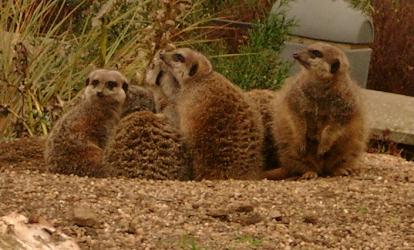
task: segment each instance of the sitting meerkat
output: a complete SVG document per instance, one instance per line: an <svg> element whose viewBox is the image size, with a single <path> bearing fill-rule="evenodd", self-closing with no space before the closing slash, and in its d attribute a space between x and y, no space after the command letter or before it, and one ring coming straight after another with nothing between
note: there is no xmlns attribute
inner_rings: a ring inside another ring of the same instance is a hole
<svg viewBox="0 0 414 250"><path fill-rule="evenodd" d="M171 73L177 81L180 87L175 99L175 107L179 118L177 126L182 134L192 160L193 172L195 180L210 179L259 179L262 168L262 151L263 129L260 119L260 114L251 105L241 89L234 85L222 75L214 71L210 61L203 55L188 48L180 48L167 52L160 53L161 65L164 70Z"/></svg>
<svg viewBox="0 0 414 250"><path fill-rule="evenodd" d="M272 179L282 179L293 176L301 175L303 179L315 178L319 175L349 175L354 172L358 158L365 150L367 135L364 112L360 98L360 89L351 79L349 73L349 62L343 51L326 43L315 43L292 56L301 64L302 69L295 79L284 86L281 91L281 98L276 98L274 106L277 110L277 114L273 128L273 132L278 150L278 157L282 167L265 172L265 178Z"/></svg>
<svg viewBox="0 0 414 250"><path fill-rule="evenodd" d="M153 93L157 114L149 112L135 112L123 118L122 118L105 150L104 159L104 164L110 176L123 176L132 178L166 180L186 180L190 179L191 173L186 151L179 133L173 125L167 114L173 115L174 120L176 116L168 110L173 110L172 101L167 97L166 92L170 97L175 91L170 84L175 84L174 78L167 72L163 72L157 62L154 63L148 67L146 75L146 83Z"/></svg>
<svg viewBox="0 0 414 250"><path fill-rule="evenodd" d="M57 121L47 139L45 151L45 160L51 172L65 174L74 174L80 176L102 177L105 174L101 165L102 155L105 146L114 126L118 123L126 97L126 92L128 88L128 84L126 78L118 71L102 69L98 69L91 72L86 80L86 86L83 96L79 102Z"/></svg>
<svg viewBox="0 0 414 250"><path fill-rule="evenodd" d="M265 89L254 89L246 92L245 93L246 96L251 99L254 106L260 113L263 126L264 130L263 147L262 152L264 160L263 166L264 170L268 170L276 168L279 164L277 157L277 149L275 140L272 129L275 118L277 114L274 109L273 104L278 95L276 91Z"/></svg>

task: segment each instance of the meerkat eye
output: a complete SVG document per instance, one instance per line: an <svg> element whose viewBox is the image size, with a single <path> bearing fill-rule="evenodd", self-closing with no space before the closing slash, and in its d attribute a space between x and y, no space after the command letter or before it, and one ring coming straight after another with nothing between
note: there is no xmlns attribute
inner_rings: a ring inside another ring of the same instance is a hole
<svg viewBox="0 0 414 250"><path fill-rule="evenodd" d="M92 81L92 84L93 86L97 86L99 84L99 80L96 79Z"/></svg>
<svg viewBox="0 0 414 250"><path fill-rule="evenodd" d="M109 88L111 90L117 86L117 82L115 81L108 81L107 84L107 88Z"/></svg>
<svg viewBox="0 0 414 250"><path fill-rule="evenodd" d="M183 55L179 54L173 54L173 56L172 56L174 61L177 62L179 62L184 63L185 61L185 59Z"/></svg>
<svg viewBox="0 0 414 250"><path fill-rule="evenodd" d="M311 56L315 58L315 57L320 58L321 58L323 57L323 53L318 50L310 50L310 52Z"/></svg>

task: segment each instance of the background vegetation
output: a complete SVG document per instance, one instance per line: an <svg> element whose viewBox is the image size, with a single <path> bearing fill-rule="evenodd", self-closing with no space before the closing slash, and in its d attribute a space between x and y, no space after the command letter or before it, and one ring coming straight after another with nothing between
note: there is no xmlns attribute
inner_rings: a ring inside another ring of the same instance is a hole
<svg viewBox="0 0 414 250"><path fill-rule="evenodd" d="M211 58L217 70L245 89L254 88L278 88L285 77L289 66L279 60L278 54L289 30L294 24L294 20L287 20L283 12L271 17L267 16L275 0L154 0L131 1L125 0L59 0L55 1L37 0L8 0L0 2L0 33L2 38L0 42L0 138L47 134L53 123L64 111L65 103L73 98L83 86L85 75L95 67L119 68L133 83L141 84L146 66L156 50L172 42L178 46L190 46L200 50ZM348 0L352 5L363 10L374 18L375 38L368 84L369 88L405 94L414 95L414 2L409 0ZM216 22L218 17L236 22L230 23ZM254 23L249 25L244 22Z"/></svg>
<svg viewBox="0 0 414 250"><path fill-rule="evenodd" d="M277 55L290 24L281 14L272 19L267 20L268 9L274 1L223 1L218 6L215 1L203 0L145 0L141 1L113 0L106 1L72 0L47 1L43 0L10 0L1 2L0 19L0 31L2 38L0 44L0 137L16 137L47 134L53 123L64 111L65 103L73 98L83 86L85 75L95 67L117 68L135 83L140 84L143 79L144 71L155 51L173 42L178 46L193 46L206 52L217 62L217 69L244 87L276 87L284 77L286 67L278 61ZM226 37L222 38L217 36L222 30L234 29L225 25L212 22L218 16L230 17L221 11L229 6L238 6L245 11L244 20L255 21L256 25L249 33L244 29L242 43L232 48L226 45ZM266 64L257 62L268 58L272 59ZM237 65L237 73L233 73L235 68L229 67ZM231 51L231 57L224 56Z"/></svg>

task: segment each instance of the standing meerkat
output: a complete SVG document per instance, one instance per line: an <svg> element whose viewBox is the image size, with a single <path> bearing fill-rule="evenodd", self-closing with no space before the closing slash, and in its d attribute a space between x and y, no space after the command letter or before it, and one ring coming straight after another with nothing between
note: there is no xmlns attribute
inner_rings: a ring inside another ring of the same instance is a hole
<svg viewBox="0 0 414 250"><path fill-rule="evenodd" d="M172 101L172 94L177 91L173 89L176 80L167 72L162 71L158 62L155 62L148 67L146 75L146 83L153 93L157 114L149 112L135 112L121 119L120 123L115 130L114 135L110 140L104 154L104 164L110 176L124 176L132 178L164 180L186 180L190 179L191 169L188 161L187 154L180 135L176 127L172 125L171 119L175 120L176 116L172 113L174 109Z"/></svg>
<svg viewBox="0 0 414 250"><path fill-rule="evenodd" d="M98 69L91 72L86 80L86 86L83 96L80 101L61 118L57 122L53 128L47 140L45 152L45 159L51 172L65 174L74 174L80 176L86 176L101 177L105 174L101 165L102 153L112 130L119 120L126 97L126 92L128 88L128 84L126 78L118 71L102 69Z"/></svg>
<svg viewBox="0 0 414 250"><path fill-rule="evenodd" d="M272 129L275 118L277 114L274 109L273 104L278 95L277 96L277 92L271 90L265 89L255 89L245 92L246 96L251 99L251 101L255 108L260 112L264 135L263 142L263 147L262 151L264 163L263 164L264 170L269 170L275 168L279 165L277 157L277 149L275 140Z"/></svg>
<svg viewBox="0 0 414 250"><path fill-rule="evenodd" d="M281 91L281 98L275 100L274 108L278 110L273 130L278 149L278 155L282 167L266 172L265 177L269 179L282 179L292 176L301 175L303 179L315 178L319 175L349 175L353 173L358 159L365 149L367 134L364 113L360 98L360 89L351 79L349 73L349 62L343 51L326 43L315 43L292 56L301 64L302 69L295 79L285 85Z"/></svg>
<svg viewBox="0 0 414 250"><path fill-rule="evenodd" d="M159 58L163 61L162 65L165 70L173 75L180 85L180 89L175 99L176 111L179 117L177 126L182 134L189 151L192 160L193 172L195 180L210 179L258 179L262 166L262 151L263 129L260 120L260 115L251 105L241 89L232 84L228 79L213 70L211 63L205 56L193 50L186 48L181 48L160 54Z"/></svg>

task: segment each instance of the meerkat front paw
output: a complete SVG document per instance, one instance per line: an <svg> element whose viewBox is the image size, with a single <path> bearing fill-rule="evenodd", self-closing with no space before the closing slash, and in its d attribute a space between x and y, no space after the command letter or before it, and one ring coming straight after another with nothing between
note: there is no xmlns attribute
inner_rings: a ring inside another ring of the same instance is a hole
<svg viewBox="0 0 414 250"><path fill-rule="evenodd" d="M329 151L331 147L330 143L324 142L326 143L320 143L318 147L317 152L318 156L319 156L323 155Z"/></svg>
<svg viewBox="0 0 414 250"><path fill-rule="evenodd" d="M341 167L339 168L338 168L333 171L333 175L336 176L347 176L354 175L356 173L356 169L355 169L351 167Z"/></svg>
<svg viewBox="0 0 414 250"><path fill-rule="evenodd" d="M305 180L316 179L318 176L317 172L313 171L308 171L304 173L299 179L301 180Z"/></svg>

